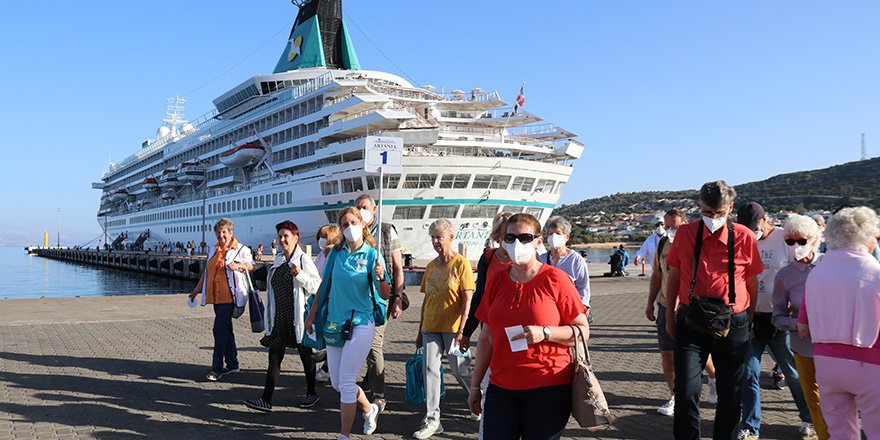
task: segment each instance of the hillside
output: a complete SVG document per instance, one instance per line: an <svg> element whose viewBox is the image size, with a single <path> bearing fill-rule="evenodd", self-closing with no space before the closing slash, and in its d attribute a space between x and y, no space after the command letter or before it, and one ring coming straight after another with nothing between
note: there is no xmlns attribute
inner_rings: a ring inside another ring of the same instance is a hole
<svg viewBox="0 0 880 440"><path fill-rule="evenodd" d="M778 175L765 180L736 185L737 201L758 201L770 212L785 210L801 212L811 210L833 210L843 204L860 205L880 207L880 157L861 161L851 162L823 169L797 172ZM570 217L607 213L660 211L697 203L699 190L693 190L620 193L595 199L588 199L576 204L562 206L553 213Z"/></svg>

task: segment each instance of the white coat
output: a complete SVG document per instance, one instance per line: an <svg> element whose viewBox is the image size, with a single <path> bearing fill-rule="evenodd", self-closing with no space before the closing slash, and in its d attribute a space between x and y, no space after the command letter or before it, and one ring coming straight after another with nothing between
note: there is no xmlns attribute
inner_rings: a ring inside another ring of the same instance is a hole
<svg viewBox="0 0 880 440"><path fill-rule="evenodd" d="M264 316L265 335L270 335L274 326L276 311L275 296L271 281L276 270L290 270L284 265L299 266L300 272L294 279L293 287L294 311L294 326L297 343L302 341L304 330L304 310L306 297L315 293L320 286L322 280L315 264L310 256L297 246L288 264L283 252L277 254L267 276L267 293L266 308Z"/></svg>
<svg viewBox="0 0 880 440"><path fill-rule="evenodd" d="M231 270L227 267L234 262L241 263L254 264L253 258L249 248L239 243L238 248L227 250L225 263L226 267L226 275L230 291L233 293L235 304L240 306L245 304L247 300L248 284L250 281L246 273ZM206 286L211 281L207 279L207 266L204 273L206 278L203 284L201 305L206 306ZM208 254L208 265L216 253L216 247L210 247Z"/></svg>

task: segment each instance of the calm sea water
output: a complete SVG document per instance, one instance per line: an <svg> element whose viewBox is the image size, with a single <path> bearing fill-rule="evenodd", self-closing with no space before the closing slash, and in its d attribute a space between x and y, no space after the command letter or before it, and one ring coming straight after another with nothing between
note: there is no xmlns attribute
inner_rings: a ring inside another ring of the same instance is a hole
<svg viewBox="0 0 880 440"><path fill-rule="evenodd" d="M191 292L195 284L191 281L184 281L106 268L69 263L28 255L22 247L0 247L0 267L4 268L0 277L0 297L5 299L22 298L94 296L123 295L165 294Z"/></svg>

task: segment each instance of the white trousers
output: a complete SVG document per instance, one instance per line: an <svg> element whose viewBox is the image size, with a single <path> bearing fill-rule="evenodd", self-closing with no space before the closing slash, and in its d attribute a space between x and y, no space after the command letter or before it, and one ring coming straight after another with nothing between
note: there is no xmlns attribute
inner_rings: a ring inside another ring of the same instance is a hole
<svg viewBox="0 0 880 440"><path fill-rule="evenodd" d="M350 340L346 341L343 347L327 347L327 364L333 388L340 393L340 402L344 404L355 403L357 399L358 387L356 383L358 375L364 367L367 355L370 350L374 336L375 328L373 322L354 326Z"/></svg>

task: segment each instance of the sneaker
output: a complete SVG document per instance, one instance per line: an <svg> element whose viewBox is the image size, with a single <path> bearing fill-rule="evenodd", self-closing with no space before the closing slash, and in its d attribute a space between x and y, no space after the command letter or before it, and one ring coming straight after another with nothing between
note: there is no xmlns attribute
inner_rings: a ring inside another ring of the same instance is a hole
<svg viewBox="0 0 880 440"><path fill-rule="evenodd" d="M228 369L230 368L224 368L222 374L222 375L226 375L240 372L240 368L236 367L237 368Z"/></svg>
<svg viewBox="0 0 880 440"><path fill-rule="evenodd" d="M778 371L774 371L773 374L774 388L778 390L783 390L787 388L786 380L785 376L782 372Z"/></svg>
<svg viewBox="0 0 880 440"><path fill-rule="evenodd" d="M435 434L443 433L443 428L439 421L431 421L422 424L421 428L412 435L417 439L425 439L429 438Z"/></svg>
<svg viewBox="0 0 880 440"><path fill-rule="evenodd" d="M717 404L718 400L717 391L716 381L714 379L710 379L708 383L709 392L707 398L708 403L713 405Z"/></svg>
<svg viewBox="0 0 880 440"><path fill-rule="evenodd" d="M674 416L675 401L675 397L671 396L668 401L659 407L657 411L659 415L669 416Z"/></svg>
<svg viewBox="0 0 880 440"><path fill-rule="evenodd" d="M379 407L375 404L370 404L371 410L368 412L363 414L364 421L364 425L363 430L365 435L370 435L376 430L377 426L377 420L379 413Z"/></svg>
<svg viewBox="0 0 880 440"><path fill-rule="evenodd" d="M320 400L319 396L315 395L305 395L301 400L298 407L305 408L309 408L317 404Z"/></svg>
<svg viewBox="0 0 880 440"><path fill-rule="evenodd" d="M320 369L316 372L316 381L324 383L326 383L330 381L330 374Z"/></svg>
<svg viewBox="0 0 880 440"><path fill-rule="evenodd" d="M751 432L749 429L743 429L738 433L737 438L737 440L759 440L759 437Z"/></svg>
<svg viewBox="0 0 880 440"><path fill-rule="evenodd" d="M247 400L243 402L245 406L252 409L263 412L272 412L272 405L266 402L261 398L257 398L252 400Z"/></svg>
<svg viewBox="0 0 880 440"><path fill-rule="evenodd" d="M211 371L207 374L206 379L209 381L217 381L222 377L222 373L218 373L213 371Z"/></svg>
<svg viewBox="0 0 880 440"><path fill-rule="evenodd" d="M373 403L377 405L379 409L380 412L384 412L387 402L385 398L383 397L375 397L373 401Z"/></svg>
<svg viewBox="0 0 880 440"><path fill-rule="evenodd" d="M812 423L807 422L803 422L800 427L799 431L804 438L815 438L817 434Z"/></svg>

